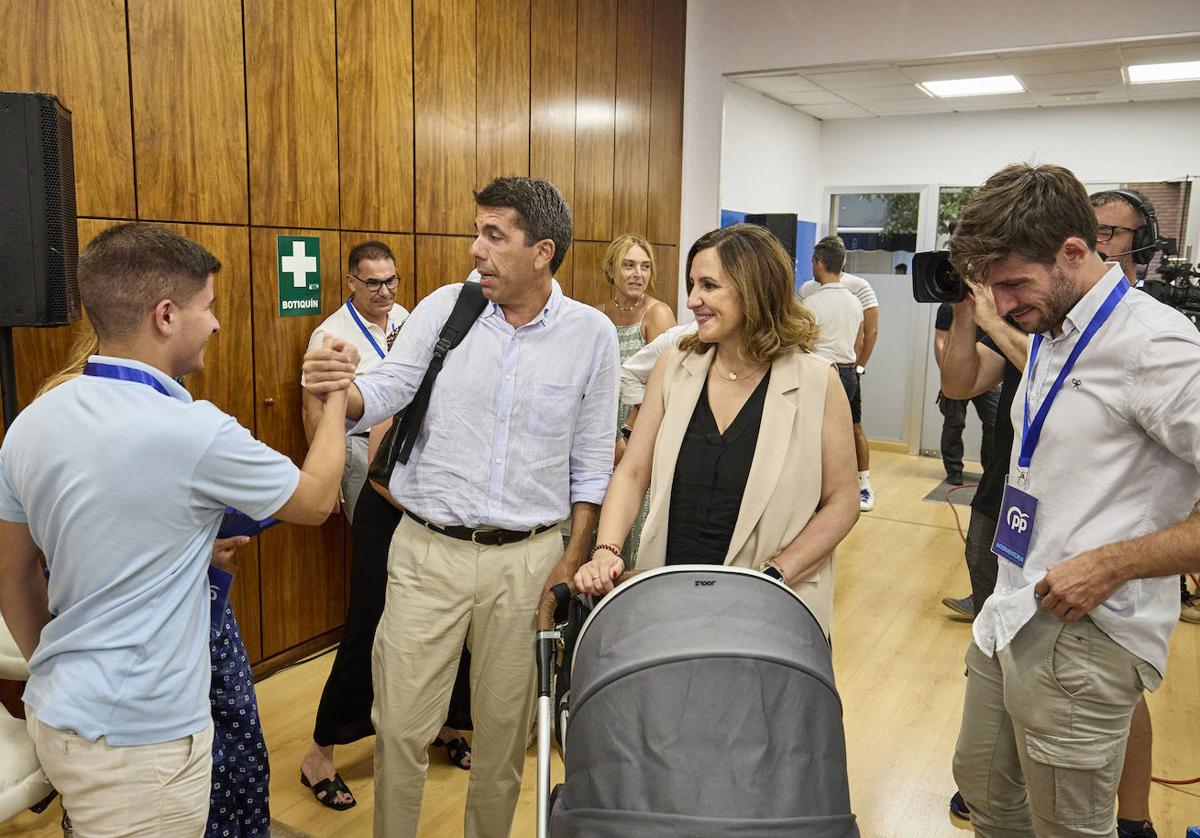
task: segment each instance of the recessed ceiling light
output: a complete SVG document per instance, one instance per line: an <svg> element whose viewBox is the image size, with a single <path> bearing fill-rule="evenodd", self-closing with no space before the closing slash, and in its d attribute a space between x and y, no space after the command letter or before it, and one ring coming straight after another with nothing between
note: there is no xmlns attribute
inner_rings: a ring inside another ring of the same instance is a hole
<svg viewBox="0 0 1200 838"><path fill-rule="evenodd" d="M1186 61L1167 63L1136 65L1127 67L1128 78L1131 84L1139 84L1184 81L1200 79L1200 61Z"/></svg>
<svg viewBox="0 0 1200 838"><path fill-rule="evenodd" d="M937 98L945 98L990 95L1025 92L1025 89L1017 77L1012 74L1008 75L974 78L919 82L916 86L928 95Z"/></svg>

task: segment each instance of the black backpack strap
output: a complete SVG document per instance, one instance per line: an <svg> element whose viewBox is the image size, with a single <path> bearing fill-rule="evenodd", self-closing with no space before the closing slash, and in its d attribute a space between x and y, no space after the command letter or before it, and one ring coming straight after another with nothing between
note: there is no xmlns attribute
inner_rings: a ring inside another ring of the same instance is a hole
<svg viewBox="0 0 1200 838"><path fill-rule="evenodd" d="M439 335L430 364L416 394L406 410L400 426L398 442L400 446L398 461L403 464L407 464L429 404L434 383L443 366L447 353L460 344L488 303L479 282L464 282L453 309Z"/></svg>

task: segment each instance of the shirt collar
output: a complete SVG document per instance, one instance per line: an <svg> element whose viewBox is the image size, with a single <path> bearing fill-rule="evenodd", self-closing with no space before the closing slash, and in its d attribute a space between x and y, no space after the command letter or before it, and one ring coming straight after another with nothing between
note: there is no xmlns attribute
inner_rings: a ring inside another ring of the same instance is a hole
<svg viewBox="0 0 1200 838"><path fill-rule="evenodd" d="M1062 325L1062 334L1057 338L1052 337L1050 333L1044 333L1043 337L1049 341L1058 341L1087 327L1099 309L1118 282L1125 281L1125 275L1120 265L1116 263L1106 263L1109 269L1096 283L1072 308L1067 314Z"/></svg>
<svg viewBox="0 0 1200 838"><path fill-rule="evenodd" d="M97 354L89 357L89 362L119 366L135 369L148 373L163 385L172 397L187 403L193 402L193 398L186 388L162 371L145 363L129 358L106 356Z"/></svg>
<svg viewBox="0 0 1200 838"><path fill-rule="evenodd" d="M522 328L526 328L542 322L549 324L561 307L564 296L561 287L556 279L552 277L552 285L551 292L545 305L539 314ZM500 305L494 302L490 302L486 317L498 317L503 319L504 313Z"/></svg>

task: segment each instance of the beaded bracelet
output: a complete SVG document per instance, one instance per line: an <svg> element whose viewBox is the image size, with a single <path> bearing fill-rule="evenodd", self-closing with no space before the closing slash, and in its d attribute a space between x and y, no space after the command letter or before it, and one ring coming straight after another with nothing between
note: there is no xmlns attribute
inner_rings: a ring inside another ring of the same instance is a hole
<svg viewBox="0 0 1200 838"><path fill-rule="evenodd" d="M612 553L620 559L621 553L620 548L613 544L597 544L592 551L591 556L594 557L597 552L602 550L606 550Z"/></svg>

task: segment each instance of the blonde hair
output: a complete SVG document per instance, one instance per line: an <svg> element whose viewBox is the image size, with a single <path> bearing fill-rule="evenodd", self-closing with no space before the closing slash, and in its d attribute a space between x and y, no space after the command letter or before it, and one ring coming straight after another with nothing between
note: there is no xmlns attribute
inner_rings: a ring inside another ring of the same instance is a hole
<svg viewBox="0 0 1200 838"><path fill-rule="evenodd" d="M89 357L97 353L99 346L97 334L90 324L84 322L75 337L68 354L68 359L64 367L46 379L36 393L35 399L61 384L82 374L83 369Z"/></svg>
<svg viewBox="0 0 1200 838"><path fill-rule="evenodd" d="M689 293L692 285L691 269L695 256L703 250L714 249L725 273L740 296L743 305L744 327L738 354L743 361L754 365L768 363L794 349L810 351L816 343L818 328L815 318L800 302L794 288L794 266L779 241L763 227L750 224L737 224L709 232L696 241L689 250L686 264ZM701 354L711 348L695 332L679 340L680 349Z"/></svg>
<svg viewBox="0 0 1200 838"><path fill-rule="evenodd" d="M650 275L645 286L645 292L652 291L654 279L657 275L657 266L653 246L644 238L635 234L625 234L612 241L607 250L602 265L602 270L610 284L615 284L616 271L620 262L632 247L636 246L640 247L646 252L651 266Z"/></svg>

